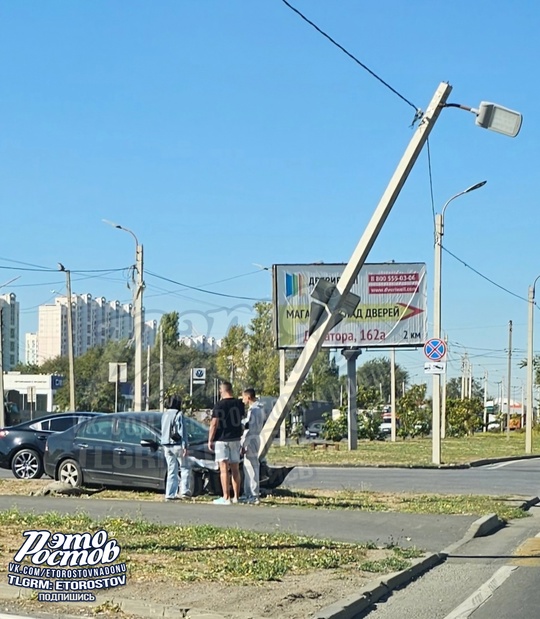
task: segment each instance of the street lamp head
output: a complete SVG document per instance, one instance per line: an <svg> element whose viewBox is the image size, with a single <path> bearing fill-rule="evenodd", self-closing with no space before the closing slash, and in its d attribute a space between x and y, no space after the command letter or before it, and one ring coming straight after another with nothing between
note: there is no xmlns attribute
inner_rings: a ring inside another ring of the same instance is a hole
<svg viewBox="0 0 540 619"><path fill-rule="evenodd" d="M464 193L467 193L478 189L484 186L487 182L487 180L485 180L483 181L478 183L466 189Z"/></svg>
<svg viewBox="0 0 540 619"><path fill-rule="evenodd" d="M522 122L522 115L518 112L490 102L481 102L479 108L476 112L477 116L476 121L476 125L511 137L517 136L520 130Z"/></svg>
<svg viewBox="0 0 540 619"><path fill-rule="evenodd" d="M120 225L115 223L111 221L106 219L102 219L103 222L115 228L119 229L123 228Z"/></svg>

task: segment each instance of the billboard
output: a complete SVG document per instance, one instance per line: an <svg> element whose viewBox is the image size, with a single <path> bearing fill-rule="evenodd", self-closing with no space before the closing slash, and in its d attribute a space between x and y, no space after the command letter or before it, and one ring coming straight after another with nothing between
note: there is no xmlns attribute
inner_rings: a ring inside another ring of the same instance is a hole
<svg viewBox="0 0 540 619"><path fill-rule="evenodd" d="M351 292L360 297L360 302L353 316L344 318L342 322L329 332L323 344L325 348L370 347L422 347L427 338L427 299L426 268L424 263L379 263L363 265ZM345 264L273 264L273 292L275 337L278 349L302 348L307 340L310 316L311 294L320 278L337 285Z"/></svg>

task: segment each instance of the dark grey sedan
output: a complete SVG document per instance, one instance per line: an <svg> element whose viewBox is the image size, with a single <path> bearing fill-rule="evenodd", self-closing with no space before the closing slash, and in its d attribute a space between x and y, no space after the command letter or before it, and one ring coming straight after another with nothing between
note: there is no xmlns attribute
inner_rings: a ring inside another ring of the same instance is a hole
<svg viewBox="0 0 540 619"><path fill-rule="evenodd" d="M90 418L103 413L91 412L68 412L64 413L51 414L0 429L0 468L11 469L15 477L19 479L39 479L43 474L43 454L47 438L54 433L62 432Z"/></svg>
<svg viewBox="0 0 540 619"><path fill-rule="evenodd" d="M88 485L99 485L113 487L144 488L165 490L167 468L160 442L162 413L157 412L110 414L89 420L65 432L50 437L45 448L44 464L47 475L75 486ZM208 428L195 420L186 416L183 420L188 433L189 454L193 459L194 478L195 482L194 495L206 492L216 494L222 492L213 452L208 449ZM261 489L271 489L279 486L290 471L290 467L270 467L261 464Z"/></svg>

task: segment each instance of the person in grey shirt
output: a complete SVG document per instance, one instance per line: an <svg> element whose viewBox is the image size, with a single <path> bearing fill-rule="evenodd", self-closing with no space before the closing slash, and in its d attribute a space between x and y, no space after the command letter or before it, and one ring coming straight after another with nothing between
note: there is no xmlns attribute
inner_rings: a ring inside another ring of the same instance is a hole
<svg viewBox="0 0 540 619"><path fill-rule="evenodd" d="M244 430L241 441L241 445L244 456L244 495L239 501L252 504L258 504L260 500L260 465L258 452L260 447L260 434L264 425L266 416L264 410L257 400L255 390L251 388L248 388L243 391L242 396L243 401L248 409L244 422Z"/></svg>
<svg viewBox="0 0 540 619"><path fill-rule="evenodd" d="M168 398L166 404L167 408L162 415L161 428L161 443L167 465L167 475L165 495L164 501L169 501L191 497L193 485L193 475L188 456L188 444L182 412L178 424L181 434L180 441L172 439L170 431L172 424L177 414L181 409L182 404L179 396L173 395Z"/></svg>

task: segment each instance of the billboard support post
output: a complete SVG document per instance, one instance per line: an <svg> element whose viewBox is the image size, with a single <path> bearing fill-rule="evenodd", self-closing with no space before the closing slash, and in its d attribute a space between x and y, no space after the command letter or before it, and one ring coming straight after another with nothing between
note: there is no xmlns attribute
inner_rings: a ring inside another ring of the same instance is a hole
<svg viewBox="0 0 540 619"><path fill-rule="evenodd" d="M352 287L396 200L436 122L452 89L448 83L441 83L436 90L403 155L364 232L327 304L328 310L321 319L308 339L296 364L267 421L261 432L261 446L259 452L260 457L264 457L269 449L281 423L288 411L292 400L298 392L313 363L324 340L334 324L335 315L340 314L346 298Z"/></svg>
<svg viewBox="0 0 540 619"><path fill-rule="evenodd" d="M281 393L283 389L286 382L286 351L283 349L279 349L279 370L280 392ZM280 446L285 447L287 443L286 424L286 420L284 419L281 424L280 429Z"/></svg>
<svg viewBox="0 0 540 619"><path fill-rule="evenodd" d="M358 433L357 410L357 385L356 362L362 351L358 349L346 349L341 351L347 362L347 379L348 401L348 450L357 450L358 446Z"/></svg>

